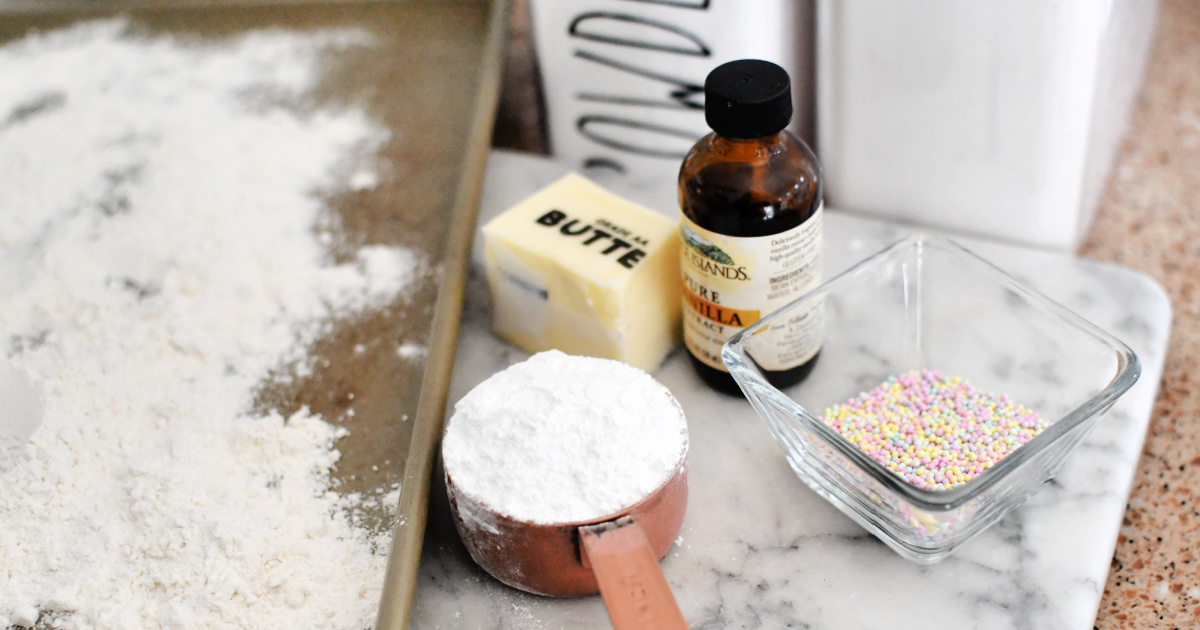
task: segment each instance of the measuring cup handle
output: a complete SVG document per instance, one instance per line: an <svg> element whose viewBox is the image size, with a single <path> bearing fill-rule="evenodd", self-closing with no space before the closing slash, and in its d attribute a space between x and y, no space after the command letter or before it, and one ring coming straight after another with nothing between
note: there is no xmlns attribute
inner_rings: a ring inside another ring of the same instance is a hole
<svg viewBox="0 0 1200 630"><path fill-rule="evenodd" d="M579 528L584 564L590 566L597 580L602 598L615 630L669 630L686 629L687 625L667 583L645 533L635 520L627 516L616 520Z"/></svg>

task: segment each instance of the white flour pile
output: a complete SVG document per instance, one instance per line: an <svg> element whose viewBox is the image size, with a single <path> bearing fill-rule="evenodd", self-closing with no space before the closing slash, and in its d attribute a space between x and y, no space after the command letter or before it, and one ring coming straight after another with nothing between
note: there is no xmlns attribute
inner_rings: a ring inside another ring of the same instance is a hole
<svg viewBox="0 0 1200 630"><path fill-rule="evenodd" d="M457 404L444 435L442 450L445 470L458 490L496 512L523 521L543 524L591 520L613 514L640 501L666 482L687 453L687 428L683 412L668 390L645 372L616 361L567 355L557 351L542 352L493 376L470 391Z"/></svg>
<svg viewBox="0 0 1200 630"><path fill-rule="evenodd" d="M0 46L0 351L44 389L44 422L26 445L0 450L0 629L40 623L59 628L272 628L370 628L380 592L386 547L345 515L354 504L386 498L342 498L329 489L340 429L305 411L288 418L253 413L253 395L274 368L304 364L304 349L339 317L392 302L410 286L419 263L408 250L365 247L351 264L331 264L317 227L329 223L318 194L375 182L370 160L388 133L356 109L299 112L272 103L301 102L315 85L319 55L332 48L371 45L366 33L339 31L306 34L267 30L207 44L133 35L127 22L91 22Z"/></svg>

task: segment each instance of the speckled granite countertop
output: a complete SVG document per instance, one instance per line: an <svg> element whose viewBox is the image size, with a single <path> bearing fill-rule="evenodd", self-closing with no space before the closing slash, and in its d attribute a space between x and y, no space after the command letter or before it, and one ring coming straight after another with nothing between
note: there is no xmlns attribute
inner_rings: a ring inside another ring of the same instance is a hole
<svg viewBox="0 0 1200 630"><path fill-rule="evenodd" d="M1080 252L1082 256L1118 263L1149 274L1167 289L1174 311L1174 323L1160 392L1095 625L1099 629L1200 628L1200 392L1200 331L1200 3L1195 0L1163 0L1153 49L1138 103L1091 232ZM521 61L532 57L525 2L517 1L505 92L498 115L495 145L544 153L548 138L537 115L536 70Z"/></svg>
<svg viewBox="0 0 1200 630"><path fill-rule="evenodd" d="M1096 628L1200 628L1200 418L1200 390L1196 386L1200 369L1200 4L1192 0L1165 0L1162 5L1156 38L1144 84L1126 138L1090 234L1080 253L1085 256L1119 263L1151 275L1167 289L1174 311L1174 323L1159 395L1097 619Z"/></svg>

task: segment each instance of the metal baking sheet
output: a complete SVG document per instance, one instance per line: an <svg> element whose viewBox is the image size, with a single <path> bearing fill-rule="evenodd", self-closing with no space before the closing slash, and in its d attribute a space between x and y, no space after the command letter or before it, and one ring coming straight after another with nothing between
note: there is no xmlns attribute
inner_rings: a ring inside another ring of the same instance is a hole
<svg viewBox="0 0 1200 630"><path fill-rule="evenodd" d="M0 0L0 45L35 30L48 31L81 21L123 15L137 33L174 35L202 41L215 40L262 28L304 31L349 26L372 33L376 45L333 51L321 58L322 77L314 96L318 107L352 102L393 132L376 157L392 171L375 190L342 192L324 199L336 219L330 256L343 261L364 244L395 244L415 249L433 269L408 298L351 321L341 321L312 348L317 360L312 375L287 385L264 384L258 395L258 406L277 409L285 416L305 406L350 431L337 445L342 454L336 473L338 492L370 492L402 485L398 512L370 514L370 526L394 534L377 628L407 628L424 530L430 476L440 435L461 310L471 242L502 68L507 5L505 0L274 1L256 2L233 0L169 1ZM402 341L426 346L425 356L400 357L395 349Z"/></svg>

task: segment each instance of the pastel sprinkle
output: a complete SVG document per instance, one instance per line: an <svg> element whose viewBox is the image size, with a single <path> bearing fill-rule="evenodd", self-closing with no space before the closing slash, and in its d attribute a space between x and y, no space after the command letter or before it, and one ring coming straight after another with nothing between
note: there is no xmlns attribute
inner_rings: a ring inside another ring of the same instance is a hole
<svg viewBox="0 0 1200 630"><path fill-rule="evenodd" d="M1049 424L1030 410L1013 402L1007 394L995 395L978 390L960 377L943 378L935 370L913 370L901 375L889 377L883 384L844 403L827 408L821 420L900 478L919 488L934 490L947 490L961 486L991 467L1044 430Z"/></svg>

